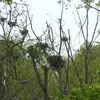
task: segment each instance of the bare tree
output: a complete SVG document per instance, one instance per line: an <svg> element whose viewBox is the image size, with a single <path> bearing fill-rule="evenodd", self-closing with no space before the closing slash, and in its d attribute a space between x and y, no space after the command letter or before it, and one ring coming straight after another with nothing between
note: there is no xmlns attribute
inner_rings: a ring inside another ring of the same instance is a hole
<svg viewBox="0 0 100 100"><path fill-rule="evenodd" d="M89 58L88 55L89 57L89 52L93 44L99 35L99 33L97 33L99 18L99 6L98 9L94 7L91 6L91 2L93 1L84 1L82 0L82 1L85 6L85 8L84 8L86 11L86 15L83 22L82 21L82 20L79 14L78 10L76 10L77 12L78 17L80 25L80 31L82 34L84 41L85 45L84 54L84 70L85 74L84 75L85 79L85 83L88 84L89 82L89 61L88 63ZM94 29L92 34L90 33L89 28L90 25L89 20L90 18L89 13L91 9L95 9L93 10L97 11L97 16L95 21L96 21ZM83 28L86 27L85 29ZM90 38L91 35L91 40ZM85 31L86 29L86 33Z"/></svg>

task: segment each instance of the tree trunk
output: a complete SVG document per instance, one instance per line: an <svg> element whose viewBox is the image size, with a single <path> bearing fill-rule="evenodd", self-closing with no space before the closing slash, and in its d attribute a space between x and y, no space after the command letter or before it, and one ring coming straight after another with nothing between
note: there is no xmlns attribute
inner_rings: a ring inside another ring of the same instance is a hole
<svg viewBox="0 0 100 100"><path fill-rule="evenodd" d="M86 41L86 46L84 58L85 58L85 63L84 61L85 65L84 63L85 71L85 84L88 84L88 50L89 52L88 48L89 50L88 45L88 41Z"/></svg>
<svg viewBox="0 0 100 100"><path fill-rule="evenodd" d="M44 68L44 87L45 95L44 93L45 97L44 95L44 100L48 100L48 69Z"/></svg>
<svg viewBox="0 0 100 100"><path fill-rule="evenodd" d="M85 84L88 84L88 64L87 60L87 56L86 54L85 61Z"/></svg>

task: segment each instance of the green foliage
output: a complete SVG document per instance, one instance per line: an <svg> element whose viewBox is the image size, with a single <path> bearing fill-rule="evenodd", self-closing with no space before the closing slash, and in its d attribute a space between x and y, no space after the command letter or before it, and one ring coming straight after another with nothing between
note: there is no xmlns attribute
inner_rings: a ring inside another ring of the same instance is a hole
<svg viewBox="0 0 100 100"><path fill-rule="evenodd" d="M88 45L88 60L89 74L89 82L90 84L94 84L97 83L97 79L99 83L100 77L99 79L99 74L98 74L100 71L100 66L99 62L100 56L100 44L98 44L94 45L90 46L92 45ZM75 63L78 67L78 72L82 71L81 72L81 76L80 76L83 81L84 81L84 56L85 48L84 44L80 47L79 51L78 49L77 51L74 58Z"/></svg>
<svg viewBox="0 0 100 100"><path fill-rule="evenodd" d="M8 3L12 3L12 0L4 0Z"/></svg>
<svg viewBox="0 0 100 100"><path fill-rule="evenodd" d="M0 0L0 2L5 2L9 4L12 3L13 0Z"/></svg>
<svg viewBox="0 0 100 100"><path fill-rule="evenodd" d="M73 88L70 93L69 98L69 100L99 100L100 98L100 86L98 86L98 85L94 87L87 85L82 85L82 87L78 88Z"/></svg>
<svg viewBox="0 0 100 100"><path fill-rule="evenodd" d="M99 7L100 6L100 2L96 3L94 4Z"/></svg>
<svg viewBox="0 0 100 100"><path fill-rule="evenodd" d="M31 56L36 59L41 59L42 55L43 57L44 52L42 48L41 49L41 44L37 42L37 43L32 46L28 47L28 51Z"/></svg>

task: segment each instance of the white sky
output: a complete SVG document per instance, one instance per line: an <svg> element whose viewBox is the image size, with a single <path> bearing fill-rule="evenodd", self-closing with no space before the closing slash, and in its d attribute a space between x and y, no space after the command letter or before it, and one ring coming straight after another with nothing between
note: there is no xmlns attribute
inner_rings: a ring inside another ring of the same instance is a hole
<svg viewBox="0 0 100 100"><path fill-rule="evenodd" d="M60 18L61 7L58 3L57 5L58 0L26 0L29 4L31 8L31 12L33 15L33 21L34 25L36 25L38 29L38 30L42 30L44 27L46 21L50 22L51 23L57 23L58 19L59 18ZM71 9L67 11L67 10L63 13L65 13L64 16L68 18L65 18L64 22L68 21L66 22L69 23L73 22L73 15L71 18L72 13L72 9L74 8L68 7ZM79 1L81 0L77 0L76 5ZM66 1L68 0L64 0ZM66 15L68 16L65 16ZM72 24L71 25L72 27Z"/></svg>
<svg viewBox="0 0 100 100"><path fill-rule="evenodd" d="M54 30L56 30L57 33L59 31L58 20L60 18L61 8L61 4L60 6L57 2L60 0L26 0L29 5L31 10L30 11L32 15L33 13L33 23L34 29L37 34L41 34L44 29L45 31L46 21L47 21L51 24ZM76 24L75 21L73 13L73 10L75 10L74 8L74 4L76 4L80 3L80 0L76 0L78 1L74 0L76 1L70 3L67 10L65 8L64 11L64 15L63 20L65 32L66 30L66 33L69 28L70 30L71 31L73 35L72 35L73 37L71 38L76 39L75 36L76 38L76 34L78 34L78 30L79 32L77 25L74 24ZM77 43L75 44L76 46L79 45L79 43L77 44ZM66 1L68 0L64 0Z"/></svg>

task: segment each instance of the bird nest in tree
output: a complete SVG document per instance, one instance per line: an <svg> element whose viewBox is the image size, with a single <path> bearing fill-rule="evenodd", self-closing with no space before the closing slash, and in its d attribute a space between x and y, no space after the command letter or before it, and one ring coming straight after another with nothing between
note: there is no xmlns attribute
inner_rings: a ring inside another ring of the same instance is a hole
<svg viewBox="0 0 100 100"><path fill-rule="evenodd" d="M56 70L63 68L65 66L65 62L62 57L62 56L57 55L53 55L48 57L48 61L51 67Z"/></svg>

